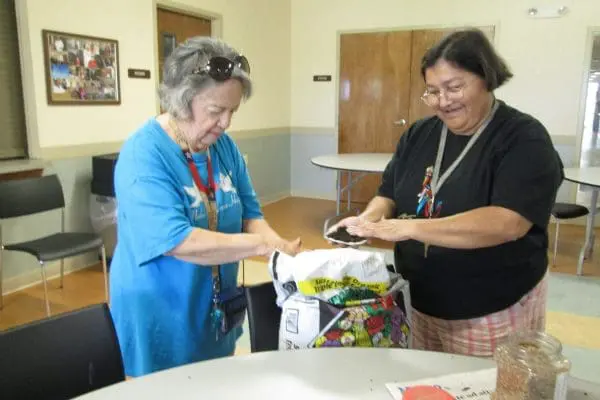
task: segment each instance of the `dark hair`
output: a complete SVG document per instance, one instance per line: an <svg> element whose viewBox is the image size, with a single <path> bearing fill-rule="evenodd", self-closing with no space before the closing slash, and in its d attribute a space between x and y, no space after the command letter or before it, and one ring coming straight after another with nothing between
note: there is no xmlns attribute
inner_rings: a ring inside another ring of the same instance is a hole
<svg viewBox="0 0 600 400"><path fill-rule="evenodd" d="M493 46L483 32L478 29L468 29L451 33L426 52L421 61L421 74L424 80L426 70L432 67L441 59L453 64L457 67L465 70L477 75L485 81L488 91L492 91L498 88L508 81L513 75L506 63L496 52Z"/></svg>

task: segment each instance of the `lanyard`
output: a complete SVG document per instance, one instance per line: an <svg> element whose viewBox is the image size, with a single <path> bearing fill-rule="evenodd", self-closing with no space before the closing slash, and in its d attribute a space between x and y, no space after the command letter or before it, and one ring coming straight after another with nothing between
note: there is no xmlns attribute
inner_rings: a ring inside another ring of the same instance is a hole
<svg viewBox="0 0 600 400"><path fill-rule="evenodd" d="M490 113L483 123L471 137L465 147L459 155L447 169L441 177L439 175L444 154L448 130L448 127L444 124L442 130L437 152L431 184L431 193L432 191L431 201L432 207L435 207L435 196L445 182L458 166L492 120L499 106L499 102L495 101Z"/></svg>
<svg viewBox="0 0 600 400"><path fill-rule="evenodd" d="M207 213L209 230L216 231L218 218L216 200L216 192L218 188L214 179L212 164L210 154L210 150L207 150L208 187L203 184L197 167L190 151L184 151L184 155L186 159L195 184L198 188L202 201L205 206ZM214 279L213 289L218 292L220 289L220 281L219 266L212 266L212 275Z"/></svg>
<svg viewBox="0 0 600 400"><path fill-rule="evenodd" d="M435 196L445 182L458 166L492 120L499 106L498 102L494 99L494 103L488 117L471 137L465 147L459 155L447 169L441 177L439 175L444 154L448 130L448 127L444 124L441 134L432 177L431 180L430 218L433 214L435 209ZM428 243L424 243L424 257L427 257L429 245Z"/></svg>
<svg viewBox="0 0 600 400"><path fill-rule="evenodd" d="M204 185L201 179L196 165L193 159L191 152L185 150L184 154L193 177L195 183L199 190L209 197L211 201L215 201L215 195L217 190L217 186L214 179L211 159L210 156L210 152L208 151L207 167L208 171L208 187Z"/></svg>

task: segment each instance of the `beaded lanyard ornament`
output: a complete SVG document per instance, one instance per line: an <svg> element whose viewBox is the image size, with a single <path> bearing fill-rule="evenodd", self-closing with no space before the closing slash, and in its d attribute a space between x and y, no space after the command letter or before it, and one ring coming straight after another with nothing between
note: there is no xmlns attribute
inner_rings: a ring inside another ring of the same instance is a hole
<svg viewBox="0 0 600 400"><path fill-rule="evenodd" d="M184 148L183 152L187 162L195 184L197 187L208 214L208 229L216 232L218 217L216 199L216 192L218 188L214 180L210 151L206 148L207 154L208 185L203 184L196 166L194 162L189 143L179 128L173 120L169 118L169 125L173 130L176 141ZM213 288L213 309L211 314L213 325L215 328L225 323L223 316L223 312L219 305L219 294L221 290L220 265L212 266ZM219 336L219 329L217 329L217 340Z"/></svg>

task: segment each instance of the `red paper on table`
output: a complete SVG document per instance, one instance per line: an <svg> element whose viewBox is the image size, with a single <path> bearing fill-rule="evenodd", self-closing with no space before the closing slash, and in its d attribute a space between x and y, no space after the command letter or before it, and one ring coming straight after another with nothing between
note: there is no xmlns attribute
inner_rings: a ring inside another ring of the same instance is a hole
<svg viewBox="0 0 600 400"><path fill-rule="evenodd" d="M387 383L386 387L394 400L490 400L491 396L495 389L496 383L496 368L483 369L484 370L446 375L406 382L394 383Z"/></svg>

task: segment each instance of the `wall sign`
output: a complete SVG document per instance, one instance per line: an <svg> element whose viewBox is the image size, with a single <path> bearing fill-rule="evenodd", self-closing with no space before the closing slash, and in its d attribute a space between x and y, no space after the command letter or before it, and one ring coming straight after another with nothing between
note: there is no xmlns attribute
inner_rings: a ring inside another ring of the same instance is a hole
<svg viewBox="0 0 600 400"><path fill-rule="evenodd" d="M138 69L130 69L132 68L128 69L128 76L131 78L136 78L149 79L150 77L150 70Z"/></svg>
<svg viewBox="0 0 600 400"><path fill-rule="evenodd" d="M330 75L314 75L313 77L313 81L316 82L328 82L332 80L332 76Z"/></svg>

